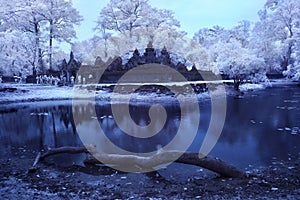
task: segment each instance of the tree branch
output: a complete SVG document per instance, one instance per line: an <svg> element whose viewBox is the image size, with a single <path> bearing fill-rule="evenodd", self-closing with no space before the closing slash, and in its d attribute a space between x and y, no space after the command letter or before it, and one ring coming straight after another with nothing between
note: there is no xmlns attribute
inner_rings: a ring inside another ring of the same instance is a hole
<svg viewBox="0 0 300 200"><path fill-rule="evenodd" d="M130 166L137 166L140 168L151 169L157 166L174 162L202 167L217 173L224 177L230 177L234 178L239 177L244 177L245 173L217 158L208 157L200 158L198 153L187 152L171 151L161 151L151 156L147 157L140 156L134 155L129 155L109 154L100 152L96 150L94 146L90 146L87 150L85 147L63 147L50 149L46 152L37 156L32 167L35 168L38 162L43 160L49 156L64 153L76 154L79 153L91 153L96 158L89 158L84 161L85 164L96 164L103 163L111 165L123 166L127 164Z"/></svg>

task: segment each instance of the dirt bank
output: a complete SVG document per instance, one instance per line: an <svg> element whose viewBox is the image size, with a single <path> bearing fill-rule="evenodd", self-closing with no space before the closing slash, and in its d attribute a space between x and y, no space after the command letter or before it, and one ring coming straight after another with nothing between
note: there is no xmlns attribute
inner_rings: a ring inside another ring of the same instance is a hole
<svg viewBox="0 0 300 200"><path fill-rule="evenodd" d="M0 199L191 199L232 199L236 198L247 199L255 199L274 198L295 199L300 197L300 158L292 158L286 161L280 161L274 160L271 166L260 168L252 168L247 171L250 177L244 178L234 179L218 177L217 175L202 169L180 164L173 164L166 169L160 170L159 173L141 174L125 173L119 172L107 167L85 167L76 165L68 166L58 166L48 162L39 164L39 168L34 172L28 173L28 170L33 162L34 158L24 158L20 152L19 159L1 159L0 182Z"/></svg>

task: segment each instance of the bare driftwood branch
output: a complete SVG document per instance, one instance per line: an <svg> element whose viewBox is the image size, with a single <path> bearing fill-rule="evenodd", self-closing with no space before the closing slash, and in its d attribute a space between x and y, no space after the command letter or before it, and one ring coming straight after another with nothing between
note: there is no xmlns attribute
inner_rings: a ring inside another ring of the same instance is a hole
<svg viewBox="0 0 300 200"><path fill-rule="evenodd" d="M246 174L235 167L231 165L228 164L220 159L206 156L206 157L200 159L198 156L198 153L184 153L176 162L185 164L189 164L199 166L207 169L217 173L224 177L231 177L233 178L238 177L242 177L246 176Z"/></svg>
<svg viewBox="0 0 300 200"><path fill-rule="evenodd" d="M141 168L146 168L150 169L155 167L161 165L173 162L188 164L197 166L202 167L217 173L224 177L241 177L245 176L245 173L217 158L213 158L207 156L203 158L199 158L198 153L186 152L182 153L177 151L162 151L149 157L145 157L133 155L126 155L110 154L99 152L91 146L87 149L84 147L66 147L54 148L49 150L43 154L37 156L34 163L33 168L39 162L52 155L63 153L69 153L73 154L80 153L87 153L91 152L94 157L88 159L83 162L86 164L98 164L103 163L111 165L126 165L137 166Z"/></svg>
<svg viewBox="0 0 300 200"><path fill-rule="evenodd" d="M39 161L41 156L41 152L39 152L35 159L34 164L33 162L32 168L33 168L37 165Z"/></svg>
<svg viewBox="0 0 300 200"><path fill-rule="evenodd" d="M61 147L57 148L52 148L47 151L40 156L39 160L42 161L46 158L52 155L64 153L74 154L83 153L88 153L88 150L84 147Z"/></svg>
<svg viewBox="0 0 300 200"><path fill-rule="evenodd" d="M84 152L88 153L88 150L84 147L58 147L60 148L55 148L49 149L44 153L39 152L36 157L32 166L28 171L28 173L32 173L36 171L37 170L37 166L38 162L42 161L46 158L52 155L54 155L64 153L75 154L80 153L84 153Z"/></svg>

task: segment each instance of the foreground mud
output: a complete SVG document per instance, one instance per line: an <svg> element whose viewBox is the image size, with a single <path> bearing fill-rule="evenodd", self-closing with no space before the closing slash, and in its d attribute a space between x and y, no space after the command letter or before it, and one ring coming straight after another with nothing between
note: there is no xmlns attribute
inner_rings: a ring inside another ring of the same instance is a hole
<svg viewBox="0 0 300 200"><path fill-rule="evenodd" d="M1 159L0 182L0 199L187 199L191 198L196 199L232 199L236 198L247 199L281 198L288 199L297 199L300 195L300 160L296 158L291 158L287 161L278 161L274 160L270 166L256 169L254 168L248 170L249 177L235 179L223 178L199 168L195 168L180 164L174 164L167 168L159 171L159 173L139 174L130 174L119 172L107 167L101 166L89 166L85 167L76 165L62 167L48 162L40 163L37 171L27 172L31 166L34 159L24 158L19 159Z"/></svg>

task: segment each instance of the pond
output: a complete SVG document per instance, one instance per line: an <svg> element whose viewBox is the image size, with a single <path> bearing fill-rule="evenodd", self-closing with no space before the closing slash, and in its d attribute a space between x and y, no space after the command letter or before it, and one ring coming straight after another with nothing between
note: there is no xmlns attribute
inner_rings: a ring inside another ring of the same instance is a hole
<svg viewBox="0 0 300 200"><path fill-rule="evenodd" d="M257 166L265 166L274 160L285 160L295 156L298 157L300 152L300 88L296 85L282 85L262 90L248 92L241 98L227 96L227 112L225 124L220 138L210 154L241 168L245 168L250 165ZM93 128L89 124L82 121L75 126L73 118L71 101L46 101L42 102L25 103L6 105L0 105L0 157L5 158L21 157L18 152L23 151L23 156L31 156L33 160L36 153L45 146L55 147L66 146L83 146L77 131L78 126L87 131ZM96 108L97 117L91 115L91 119L97 121L105 132L107 137L115 144L125 150L137 152L147 152L155 150L158 145L164 146L170 142L177 132L181 117L181 112L177 101L161 102L167 112L167 119L162 131L148 139L129 136L119 129L113 117L110 104L98 102ZM209 100L199 99L199 105L201 114L198 131L194 140L188 149L189 151L198 152L201 145L209 124L211 112ZM133 121L142 126L149 124L150 120L148 113L151 104L131 102L130 115ZM81 111L88 115L92 104L85 104ZM189 110L189 115L193 115L194 110ZM75 162L74 158L70 157L71 162ZM193 120L192 116L188 119Z"/></svg>

